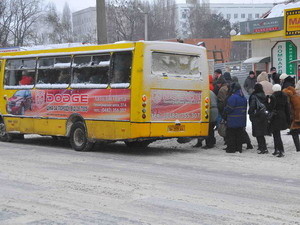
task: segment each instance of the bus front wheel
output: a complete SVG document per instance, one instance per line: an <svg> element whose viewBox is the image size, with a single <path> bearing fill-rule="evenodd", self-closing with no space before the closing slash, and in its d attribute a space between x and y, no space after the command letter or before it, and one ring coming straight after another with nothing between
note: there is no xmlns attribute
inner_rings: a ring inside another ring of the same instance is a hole
<svg viewBox="0 0 300 225"><path fill-rule="evenodd" d="M84 124L81 122L77 122L72 125L72 126L70 134L70 142L73 149L77 151L89 151L93 148L94 144L94 143L89 141L87 137L87 133Z"/></svg>
<svg viewBox="0 0 300 225"><path fill-rule="evenodd" d="M11 142L13 139L12 135L6 132L6 130L5 125L3 121L1 121L0 124L0 141L5 142Z"/></svg>

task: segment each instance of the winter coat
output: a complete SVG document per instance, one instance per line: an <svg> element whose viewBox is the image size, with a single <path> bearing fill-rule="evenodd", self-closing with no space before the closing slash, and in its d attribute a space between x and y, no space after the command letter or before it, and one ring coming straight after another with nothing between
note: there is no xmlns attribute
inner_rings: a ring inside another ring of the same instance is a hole
<svg viewBox="0 0 300 225"><path fill-rule="evenodd" d="M293 87L289 87L283 90L283 92L289 97L290 107L290 111L291 125L290 129L300 129L300 97L297 93L295 89Z"/></svg>
<svg viewBox="0 0 300 225"><path fill-rule="evenodd" d="M272 95L270 99L269 109L273 116L270 122L270 129L272 132L275 131L285 130L285 129L289 128L290 122L290 111L289 107L288 98L282 91L277 91L272 94Z"/></svg>
<svg viewBox="0 0 300 225"><path fill-rule="evenodd" d="M295 79L293 77L289 76L286 78L285 78L282 84L282 90L291 86L291 87L295 87Z"/></svg>
<svg viewBox="0 0 300 225"><path fill-rule="evenodd" d="M275 72L276 73L271 74L271 79L272 79L274 84L280 84L280 77L279 79L280 75L279 74Z"/></svg>
<svg viewBox="0 0 300 225"><path fill-rule="evenodd" d="M222 75L221 75L219 78L215 79L213 83L214 89L215 90L213 90L216 95L218 95L219 90L221 86L225 83L226 83L226 81Z"/></svg>
<svg viewBox="0 0 300 225"><path fill-rule="evenodd" d="M251 95L254 90L253 88L257 81L256 77L250 78L252 77L248 76L245 81L244 84L244 88L250 96L250 93Z"/></svg>
<svg viewBox="0 0 300 225"><path fill-rule="evenodd" d="M268 74L266 73L261 73L257 78L257 82L261 84L263 87L263 88L265 95L272 95L273 93L272 86L273 88L272 82L271 84L268 80Z"/></svg>
<svg viewBox="0 0 300 225"><path fill-rule="evenodd" d="M228 84L226 83L224 84L223 84L221 88L220 88L218 93L217 96L217 103L218 109L221 115L223 114L224 109L226 102L226 100L228 96L228 90L229 92Z"/></svg>
<svg viewBox="0 0 300 225"><path fill-rule="evenodd" d="M23 75L21 80L19 81L20 85L30 85L34 83L33 77L25 75Z"/></svg>
<svg viewBox="0 0 300 225"><path fill-rule="evenodd" d="M216 122L217 120L218 114L217 101L217 97L212 90L211 92L210 90L210 117L209 122Z"/></svg>
<svg viewBox="0 0 300 225"><path fill-rule="evenodd" d="M242 93L241 90L237 90L228 98L227 103L224 110L227 120L227 127L230 128L239 128L246 127L246 122L247 104L247 100Z"/></svg>
<svg viewBox="0 0 300 225"><path fill-rule="evenodd" d="M250 117L250 121L252 122L252 135L255 137L267 135L269 133L268 130L268 123L267 114L263 113L255 113L258 108L257 107L257 100L266 106L267 104L267 99L266 95L262 92L258 93L254 93L250 95L249 100L249 108L248 113Z"/></svg>

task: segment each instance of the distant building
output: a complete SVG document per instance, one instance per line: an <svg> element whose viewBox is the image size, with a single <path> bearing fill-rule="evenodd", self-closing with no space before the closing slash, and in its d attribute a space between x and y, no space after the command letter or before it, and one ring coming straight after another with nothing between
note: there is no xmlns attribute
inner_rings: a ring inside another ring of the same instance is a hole
<svg viewBox="0 0 300 225"><path fill-rule="evenodd" d="M221 13L225 19L229 20L231 24L238 22L242 22L244 21L258 19L270 10L273 6L273 4L245 4L223 3L211 3L207 0L203 0L197 2L199 2L207 4L213 13L217 14ZM189 18L191 8L193 7L197 0L186 0L186 3L180 3L176 5L176 29L178 37L185 38L189 37L190 33L190 29Z"/></svg>
<svg viewBox="0 0 300 225"><path fill-rule="evenodd" d="M229 20L232 24L238 22L243 22L243 21L259 19L260 18L270 10L272 9L273 5L274 4L243 4L223 3L217 3L219 4L213 3L215 4L210 4L210 8L213 13L217 14L221 13L225 19Z"/></svg>
<svg viewBox="0 0 300 225"><path fill-rule="evenodd" d="M75 38L75 41L86 42L86 41L91 42L96 40L97 39L96 20L96 7L90 7L73 13L72 14L73 30L73 34Z"/></svg>

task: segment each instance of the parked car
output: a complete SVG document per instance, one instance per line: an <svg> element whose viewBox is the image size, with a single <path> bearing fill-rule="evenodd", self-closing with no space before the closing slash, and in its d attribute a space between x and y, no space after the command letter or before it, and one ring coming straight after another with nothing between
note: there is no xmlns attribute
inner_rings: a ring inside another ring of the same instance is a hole
<svg viewBox="0 0 300 225"><path fill-rule="evenodd" d="M32 96L30 91L28 90L18 90L13 96L7 100L7 104L6 106L7 108L7 112L14 115L24 115L26 110L31 110L32 100Z"/></svg>

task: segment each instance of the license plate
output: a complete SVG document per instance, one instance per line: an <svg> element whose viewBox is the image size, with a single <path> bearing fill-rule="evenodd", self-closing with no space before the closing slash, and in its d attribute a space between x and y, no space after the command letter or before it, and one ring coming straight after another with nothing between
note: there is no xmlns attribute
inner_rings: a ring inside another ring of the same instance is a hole
<svg viewBox="0 0 300 225"><path fill-rule="evenodd" d="M169 125L168 128L169 133L170 132L174 132L185 131L185 125Z"/></svg>

